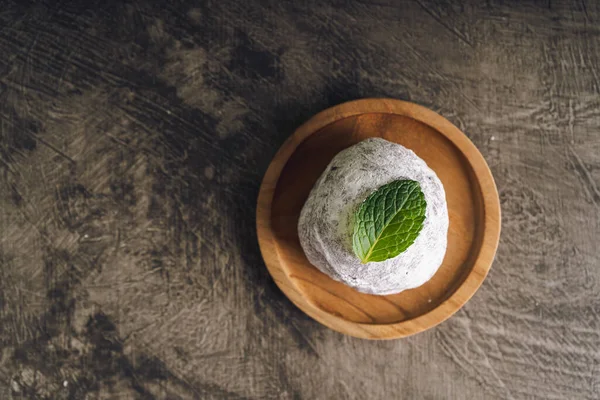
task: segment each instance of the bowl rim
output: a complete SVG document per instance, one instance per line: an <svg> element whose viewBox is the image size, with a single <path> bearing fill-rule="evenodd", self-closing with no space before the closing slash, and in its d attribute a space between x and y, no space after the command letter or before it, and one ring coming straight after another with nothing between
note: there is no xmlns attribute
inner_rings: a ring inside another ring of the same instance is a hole
<svg viewBox="0 0 600 400"><path fill-rule="evenodd" d="M367 339L392 339L404 337L424 331L446 320L456 312L472 297L483 282L492 265L499 242L501 226L501 213L498 192L491 172L487 163L477 148L463 132L441 115L423 106L410 102L387 98L366 98L346 102L321 111L303 124L285 141L273 158L263 178L258 195L256 214L256 225L259 247L268 270L278 286L293 303L308 315L325 326L344 334ZM281 264L271 225L271 205L281 172L296 149L306 138L335 122L345 118L372 113L394 114L409 117L433 128L451 141L467 160L478 182L482 204L484 226L479 249L470 272L453 293L434 308L421 315L403 321L390 323L362 323L347 320L318 308L309 301L290 279Z"/></svg>

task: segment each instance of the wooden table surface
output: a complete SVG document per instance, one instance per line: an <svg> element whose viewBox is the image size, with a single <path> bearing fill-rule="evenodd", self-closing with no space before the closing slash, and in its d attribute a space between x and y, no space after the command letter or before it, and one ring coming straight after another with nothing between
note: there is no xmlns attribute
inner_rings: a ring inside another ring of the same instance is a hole
<svg viewBox="0 0 600 400"><path fill-rule="evenodd" d="M592 1L477 2L459 7L444 1L153 1L0 1L0 399L548 399L596 399L600 397L600 73L600 4ZM277 149L298 125L322 109L350 99L382 96L410 100L439 112L463 130L480 149L496 177L503 213L503 232L495 264L483 286L463 310L434 329L403 340L374 342L343 336L316 323L293 306L271 280L260 255L255 232L255 203L261 178Z"/></svg>

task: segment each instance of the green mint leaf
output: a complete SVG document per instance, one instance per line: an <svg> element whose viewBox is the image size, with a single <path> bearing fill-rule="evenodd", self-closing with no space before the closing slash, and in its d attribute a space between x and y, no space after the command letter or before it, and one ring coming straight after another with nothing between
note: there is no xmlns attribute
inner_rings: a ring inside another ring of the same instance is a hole
<svg viewBox="0 0 600 400"><path fill-rule="evenodd" d="M413 244L422 229L425 218L426 202L418 182L411 180L397 180L383 186L371 194L367 198L360 206L354 217L353 249L355 253L363 263L384 261L397 256Z"/></svg>

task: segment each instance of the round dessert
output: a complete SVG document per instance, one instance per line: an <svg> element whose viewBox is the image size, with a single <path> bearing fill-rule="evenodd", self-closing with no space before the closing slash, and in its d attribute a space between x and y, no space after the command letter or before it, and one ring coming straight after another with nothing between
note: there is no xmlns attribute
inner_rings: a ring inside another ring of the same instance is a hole
<svg viewBox="0 0 600 400"><path fill-rule="evenodd" d="M445 255L449 221L444 189L437 175L413 152L400 145L378 138L372 138L363 141L337 154L315 184L301 212L298 225L300 243L309 261L320 270L334 279L365 293L381 295L392 294L420 286L429 280L439 268Z"/></svg>

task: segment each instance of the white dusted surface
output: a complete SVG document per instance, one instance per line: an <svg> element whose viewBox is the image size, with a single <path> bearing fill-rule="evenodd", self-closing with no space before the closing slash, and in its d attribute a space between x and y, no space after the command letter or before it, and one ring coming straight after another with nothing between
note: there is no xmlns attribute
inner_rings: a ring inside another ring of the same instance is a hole
<svg viewBox="0 0 600 400"><path fill-rule="evenodd" d="M396 293L422 285L433 276L443 261L447 245L448 215L444 189L436 174L414 152L399 145L376 137L361 142L341 152L333 159L314 186L301 212L298 227L300 242L309 261L327 275L362 292L382 295ZM411 179L419 182L427 203L426 216L423 228L416 240L407 250L396 257L385 261L362 264L352 249L353 215L360 204L371 193L383 185L399 179Z"/></svg>

